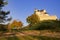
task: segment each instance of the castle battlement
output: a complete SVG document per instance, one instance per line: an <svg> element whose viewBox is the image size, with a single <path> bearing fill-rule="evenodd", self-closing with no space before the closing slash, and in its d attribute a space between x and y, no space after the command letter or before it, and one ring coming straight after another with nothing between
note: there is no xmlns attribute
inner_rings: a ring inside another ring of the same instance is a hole
<svg viewBox="0 0 60 40"><path fill-rule="evenodd" d="M47 20L56 20L57 18L57 16L55 15L51 16L45 11L47 10L39 10L35 9L34 11L37 16L39 17L40 21Z"/></svg>

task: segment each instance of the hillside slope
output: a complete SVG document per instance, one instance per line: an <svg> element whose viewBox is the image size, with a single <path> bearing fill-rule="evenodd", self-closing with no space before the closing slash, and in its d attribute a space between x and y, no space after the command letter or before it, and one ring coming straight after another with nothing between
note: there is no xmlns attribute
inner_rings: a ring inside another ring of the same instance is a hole
<svg viewBox="0 0 60 40"><path fill-rule="evenodd" d="M16 32L14 33L10 35L11 34L6 33L5 32L3 36L0 36L0 40L60 40L60 32L52 32L49 30L39 30L41 31L37 30L24 30L26 31ZM7 34L8 34L8 35L7 36Z"/></svg>

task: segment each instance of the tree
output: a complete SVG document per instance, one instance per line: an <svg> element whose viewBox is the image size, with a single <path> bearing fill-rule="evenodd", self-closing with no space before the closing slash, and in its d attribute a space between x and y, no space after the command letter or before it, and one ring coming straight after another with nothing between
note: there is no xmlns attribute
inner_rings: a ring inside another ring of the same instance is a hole
<svg viewBox="0 0 60 40"><path fill-rule="evenodd" d="M6 4L7 6L7 4L6 0L0 0L0 24L5 25L4 24L5 22L6 24L6 22L11 20L11 18L8 18L8 14L10 14L10 11L5 12L5 11L2 10L2 9ZM2 24L2 23L3 23L3 24Z"/></svg>
<svg viewBox="0 0 60 40"><path fill-rule="evenodd" d="M0 0L0 23L2 23L6 22L10 19L12 18L8 18L8 16L6 15L10 14L10 11L5 12L5 11L2 10L2 7L6 6L4 5L8 3L7 2L3 2L6 0Z"/></svg>
<svg viewBox="0 0 60 40"><path fill-rule="evenodd" d="M36 24L36 23L40 22L39 19L39 18L36 14L32 14L32 15L27 17L26 19L28 23L32 25L32 24Z"/></svg>
<svg viewBox="0 0 60 40"><path fill-rule="evenodd" d="M14 20L10 25L11 29L15 29L13 28L18 29L22 28L23 24L21 21Z"/></svg>

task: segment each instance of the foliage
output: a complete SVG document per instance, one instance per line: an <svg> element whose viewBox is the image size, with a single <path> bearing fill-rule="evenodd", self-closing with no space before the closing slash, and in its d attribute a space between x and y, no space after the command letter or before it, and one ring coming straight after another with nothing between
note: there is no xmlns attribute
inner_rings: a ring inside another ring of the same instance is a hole
<svg viewBox="0 0 60 40"><path fill-rule="evenodd" d="M6 29L4 25L5 25L6 22L11 20L11 18L8 18L8 14L10 14L10 11L8 11L6 12L1 9L7 4L6 0L0 0L0 29L4 30L4 27ZM1 25L2 25L2 26L1 27Z"/></svg>
<svg viewBox="0 0 60 40"><path fill-rule="evenodd" d="M39 22L39 19L37 15L36 14L32 14L32 15L27 17L26 19L29 24L35 24Z"/></svg>
<svg viewBox="0 0 60 40"><path fill-rule="evenodd" d="M27 29L34 30L55 30L56 32L56 30L60 31L60 20L45 20L47 21L42 21L36 24L34 24L27 28Z"/></svg>
<svg viewBox="0 0 60 40"><path fill-rule="evenodd" d="M7 29L6 25L4 25L0 24L0 31L7 31Z"/></svg>
<svg viewBox="0 0 60 40"><path fill-rule="evenodd" d="M2 10L2 6L3 8L5 4L6 3L8 2L3 2L6 0L0 0L0 23L3 23L9 21L9 19L11 20L11 18L8 18L8 16L6 15L10 14L10 11L5 12L5 11Z"/></svg>
<svg viewBox="0 0 60 40"><path fill-rule="evenodd" d="M18 29L22 28L23 24L21 21L14 20L11 24L8 25L10 26L9 29L11 26L11 29L15 29L13 28Z"/></svg>

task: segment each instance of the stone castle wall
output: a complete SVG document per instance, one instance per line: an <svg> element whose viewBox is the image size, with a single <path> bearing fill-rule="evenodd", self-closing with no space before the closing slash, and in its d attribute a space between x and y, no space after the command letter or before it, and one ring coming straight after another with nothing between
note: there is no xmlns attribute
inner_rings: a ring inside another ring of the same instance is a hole
<svg viewBox="0 0 60 40"><path fill-rule="evenodd" d="M35 14L39 17L40 21L47 20L56 20L57 18L57 16L53 15L55 16L51 16L47 14L46 15L46 10L35 10Z"/></svg>

